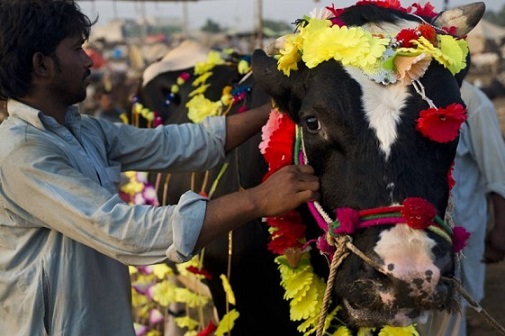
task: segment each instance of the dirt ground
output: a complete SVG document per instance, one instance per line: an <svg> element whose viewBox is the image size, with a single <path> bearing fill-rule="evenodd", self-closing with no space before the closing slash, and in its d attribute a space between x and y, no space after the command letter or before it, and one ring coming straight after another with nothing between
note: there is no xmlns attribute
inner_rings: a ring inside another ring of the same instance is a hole
<svg viewBox="0 0 505 336"><path fill-rule="evenodd" d="M505 329L505 260L499 263L487 265L486 273L485 297L481 303L481 307L501 326ZM468 314L469 318L473 323L468 323L468 336L494 336L505 335L498 331L485 320L482 315L470 308ZM500 98L494 100L503 134L505 135L505 98Z"/></svg>
<svg viewBox="0 0 505 336"><path fill-rule="evenodd" d="M505 329L505 261L500 262L500 263L488 265L486 272L485 299L481 303L481 307L500 325ZM477 323L477 325L468 324L468 336L495 336L504 335L495 328L483 318L483 316L471 308L468 312L469 318Z"/></svg>

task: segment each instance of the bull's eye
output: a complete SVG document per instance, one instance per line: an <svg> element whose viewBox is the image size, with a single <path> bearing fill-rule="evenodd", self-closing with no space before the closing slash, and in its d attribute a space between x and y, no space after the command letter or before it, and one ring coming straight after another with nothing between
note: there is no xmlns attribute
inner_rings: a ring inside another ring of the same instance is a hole
<svg viewBox="0 0 505 336"><path fill-rule="evenodd" d="M305 118L305 123L308 131L311 132L316 132L320 130L321 126L317 117L313 116L312 116Z"/></svg>

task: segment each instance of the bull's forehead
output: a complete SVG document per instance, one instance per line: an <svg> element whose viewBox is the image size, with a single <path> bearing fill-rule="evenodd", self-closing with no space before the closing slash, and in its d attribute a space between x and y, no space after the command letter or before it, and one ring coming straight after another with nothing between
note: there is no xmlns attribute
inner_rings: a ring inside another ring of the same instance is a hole
<svg viewBox="0 0 505 336"><path fill-rule="evenodd" d="M346 70L353 79L360 84L363 94L361 98L363 109L370 128L373 129L379 141L381 151L385 154L386 161L390 154L392 145L397 141L398 135L397 129L402 116L402 110L406 103L407 99L410 95L407 86L400 84L381 85L371 80L360 70L349 66Z"/></svg>

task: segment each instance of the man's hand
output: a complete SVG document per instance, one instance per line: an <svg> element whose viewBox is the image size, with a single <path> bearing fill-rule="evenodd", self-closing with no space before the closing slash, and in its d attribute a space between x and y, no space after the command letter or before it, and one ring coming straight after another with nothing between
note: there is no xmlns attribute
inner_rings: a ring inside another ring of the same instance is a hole
<svg viewBox="0 0 505 336"><path fill-rule="evenodd" d="M273 174L257 188L256 201L259 206L262 210L263 216L267 217L276 216L286 213L291 210L308 201L314 200L318 200L320 195L318 191L320 187L318 177L314 175L314 171L312 167L308 165L290 165L282 168Z"/></svg>
<svg viewBox="0 0 505 336"><path fill-rule="evenodd" d="M501 232L497 232L493 228L487 235L485 241L485 250L484 255L483 262L488 263L495 263L504 260L505 256L505 235Z"/></svg>

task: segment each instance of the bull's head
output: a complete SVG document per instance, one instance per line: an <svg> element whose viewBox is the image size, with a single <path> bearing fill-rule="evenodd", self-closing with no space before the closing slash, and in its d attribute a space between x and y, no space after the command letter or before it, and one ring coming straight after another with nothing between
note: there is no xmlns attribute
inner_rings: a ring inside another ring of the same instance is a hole
<svg viewBox="0 0 505 336"><path fill-rule="evenodd" d="M459 89L466 70L468 48L463 38L477 23L484 13L484 3L477 3L457 8L435 15L430 4L405 8L360 0L360 4L344 9L327 8L299 21L298 32L284 38L277 57L269 57L261 50L253 54L253 72L258 84L271 95L280 111L287 113L299 130L301 149L299 157L313 166L321 182L321 201L309 206L319 226L307 240L319 239L319 247L335 238L342 235L351 235L354 245L370 259L368 263L352 253L339 266L334 283L335 301L343 306L348 324L360 327L405 326L416 322L425 311L436 310L456 311L459 307L453 287L440 279L454 276L456 256L454 248L460 238L450 221L444 220L450 196L452 166L460 127L466 116Z"/></svg>

